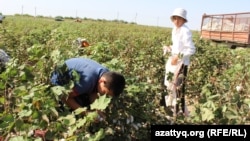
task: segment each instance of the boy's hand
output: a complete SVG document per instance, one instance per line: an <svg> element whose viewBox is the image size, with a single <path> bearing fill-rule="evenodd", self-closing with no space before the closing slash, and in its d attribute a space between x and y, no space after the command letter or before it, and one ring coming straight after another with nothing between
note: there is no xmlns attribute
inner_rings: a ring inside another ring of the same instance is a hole
<svg viewBox="0 0 250 141"><path fill-rule="evenodd" d="M172 58L171 63L171 65L177 65L178 59L178 55L174 55Z"/></svg>

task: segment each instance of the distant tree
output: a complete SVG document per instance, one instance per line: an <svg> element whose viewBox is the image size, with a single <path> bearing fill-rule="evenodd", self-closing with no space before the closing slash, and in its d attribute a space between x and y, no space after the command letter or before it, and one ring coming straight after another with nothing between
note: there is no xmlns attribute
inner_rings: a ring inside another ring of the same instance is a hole
<svg viewBox="0 0 250 141"><path fill-rule="evenodd" d="M44 16L42 15L37 15L36 17L40 18L44 18Z"/></svg>

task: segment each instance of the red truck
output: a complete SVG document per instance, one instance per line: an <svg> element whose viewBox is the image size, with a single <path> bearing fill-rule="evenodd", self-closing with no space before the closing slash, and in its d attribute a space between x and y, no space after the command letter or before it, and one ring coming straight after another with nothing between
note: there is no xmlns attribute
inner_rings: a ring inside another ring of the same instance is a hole
<svg viewBox="0 0 250 141"><path fill-rule="evenodd" d="M238 46L243 46L245 47L250 45L250 12L246 12L242 13L238 13L222 14L217 14L211 15L203 14L202 18L201 29L201 38L203 39L207 39L216 42L222 42L227 43L230 47L231 48L235 48Z"/></svg>

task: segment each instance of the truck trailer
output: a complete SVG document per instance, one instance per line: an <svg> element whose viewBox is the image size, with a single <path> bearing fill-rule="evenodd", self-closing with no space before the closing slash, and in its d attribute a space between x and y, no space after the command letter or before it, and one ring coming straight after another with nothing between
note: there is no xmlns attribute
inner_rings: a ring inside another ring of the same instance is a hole
<svg viewBox="0 0 250 141"><path fill-rule="evenodd" d="M238 13L220 14L212 14L214 15L203 14L202 18L201 27L201 38L204 39L210 40L216 42L222 42L227 43L230 47L231 48L236 48L237 46L241 46L245 47L250 46L250 12L246 12L242 13Z"/></svg>

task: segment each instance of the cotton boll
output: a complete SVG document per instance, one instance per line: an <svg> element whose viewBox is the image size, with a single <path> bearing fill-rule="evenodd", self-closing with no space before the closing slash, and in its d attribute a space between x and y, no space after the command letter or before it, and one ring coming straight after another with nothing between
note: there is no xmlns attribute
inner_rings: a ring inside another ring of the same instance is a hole
<svg viewBox="0 0 250 141"><path fill-rule="evenodd" d="M137 125L136 123L137 127L140 127L138 128L142 127L141 123L137 123Z"/></svg>
<svg viewBox="0 0 250 141"><path fill-rule="evenodd" d="M164 55L168 52L167 51L164 47L163 51L163 55Z"/></svg>
<svg viewBox="0 0 250 141"><path fill-rule="evenodd" d="M236 90L239 92L242 91L243 87L241 85L237 85L239 86L236 86Z"/></svg>
<svg viewBox="0 0 250 141"><path fill-rule="evenodd" d="M137 125L133 123L132 125L137 131L139 129Z"/></svg>
<svg viewBox="0 0 250 141"><path fill-rule="evenodd" d="M130 119L131 123L135 122L134 121L134 118L131 114Z"/></svg>
<svg viewBox="0 0 250 141"><path fill-rule="evenodd" d="M151 80L148 76L147 79L147 83L152 83L153 82L152 79Z"/></svg>
<svg viewBox="0 0 250 141"><path fill-rule="evenodd" d="M128 117L126 120L126 124L129 124L130 123L130 119Z"/></svg>
<svg viewBox="0 0 250 141"><path fill-rule="evenodd" d="M28 132L28 137L30 137L34 135L34 131L32 130Z"/></svg>
<svg viewBox="0 0 250 141"><path fill-rule="evenodd" d="M103 121L104 120L101 116L101 118L99 118L99 121Z"/></svg>
<svg viewBox="0 0 250 141"><path fill-rule="evenodd" d="M167 46L163 46L163 55L166 55L166 53L170 52L170 48Z"/></svg>

